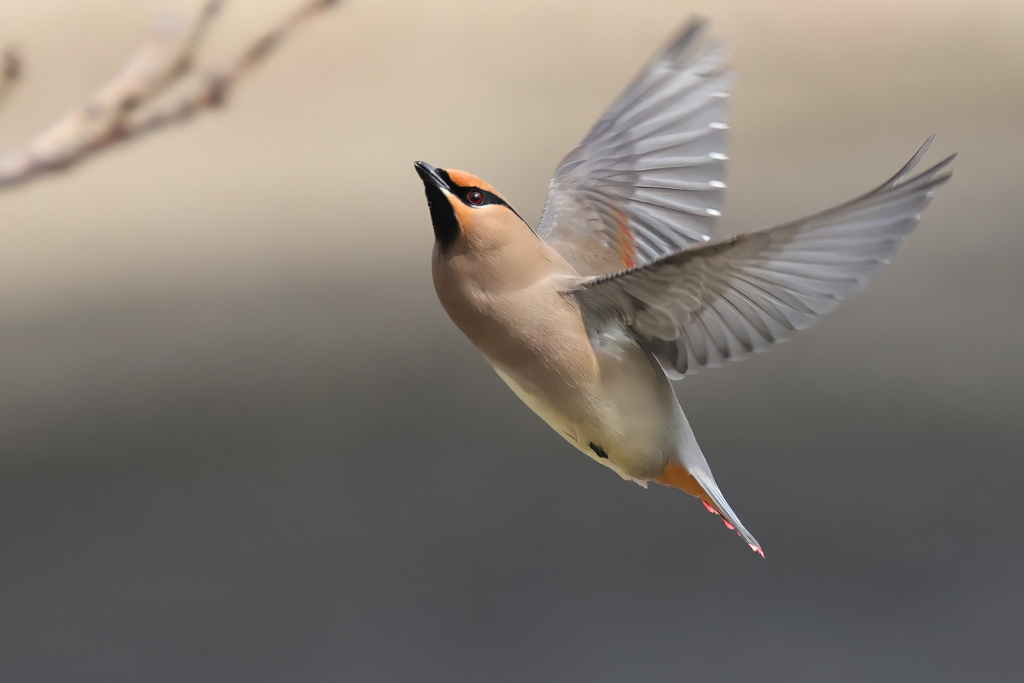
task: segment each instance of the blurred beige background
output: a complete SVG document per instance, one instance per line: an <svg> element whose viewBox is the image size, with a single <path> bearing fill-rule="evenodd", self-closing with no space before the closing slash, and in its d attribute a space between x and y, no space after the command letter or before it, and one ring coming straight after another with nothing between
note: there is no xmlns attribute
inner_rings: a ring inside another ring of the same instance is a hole
<svg viewBox="0 0 1024 683"><path fill-rule="evenodd" d="M1009 680L1020 667L1020 511L1024 314L1024 3L1008 0L639 2L351 0L300 31L235 93L226 109L103 154L69 171L0 194L0 529L2 597L0 679L46 681L75 670L78 680L431 680L627 680L674 680L684 665L704 680L967 680ZM535 225L551 171L661 41L691 13L707 15L732 48L740 78L733 98L725 234L785 221L851 198L891 176L931 132L939 132L931 160L959 151L954 173L897 259L867 291L783 348L682 382L679 393L726 492L769 553L762 567L671 491L640 493L589 469L507 393L436 305L428 276L432 234L413 160L469 170L497 187ZM180 0L8 0L0 4L0 39L22 47L26 79L0 111L0 149L18 146L84 98L130 55L160 12L194 13L199 3ZM233 2L215 27L204 58L217 64L294 5L284 0ZM600 636L622 630L618 647Z"/></svg>
<svg viewBox="0 0 1024 683"><path fill-rule="evenodd" d="M534 224L553 168L666 34L690 12L712 17L715 31L732 42L740 80L733 102L730 187L723 232L748 229L800 216L861 192L892 172L933 130L939 133L935 155L961 151L955 182L943 191L902 260L866 296L905 296L906 304L877 333L887 341L916 346L905 371L942 384L945 372L993 373L987 380L1020 380L996 337L1021 336L1021 316L1004 316L1020 285L1019 186L1024 156L1022 76L1024 9L1018 2L782 3L449 2L352 2L302 30L269 64L239 89L227 110L114 151L64 175L4 194L0 203L0 315L9 320L54 316L126 299L208 296L210 292L273 288L285 281L382 273L424 286L431 239L412 159L471 170L501 188ZM0 8L4 38L22 46L28 64L25 82L2 112L0 146L15 147L83 98L132 52L159 13L194 13L198 2L7 1ZM230 4L210 40L207 57L215 64L292 5L274 0ZM927 341L952 334L964 345L956 366L932 378Z"/></svg>

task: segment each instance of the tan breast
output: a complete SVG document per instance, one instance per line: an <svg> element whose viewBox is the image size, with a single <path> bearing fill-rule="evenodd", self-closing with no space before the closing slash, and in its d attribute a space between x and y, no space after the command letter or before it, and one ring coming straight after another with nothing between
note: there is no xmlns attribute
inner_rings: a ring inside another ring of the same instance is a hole
<svg viewBox="0 0 1024 683"><path fill-rule="evenodd" d="M484 355L515 393L549 425L580 449L625 477L641 480L653 479L664 471L666 427L674 398L663 374L627 336L596 351L589 338L576 299L563 293L566 277L577 277L576 271L549 246L528 231L525 236L500 239L469 235L444 253L434 252L433 277L439 299L452 320ZM597 444L609 455L597 456L590 444Z"/></svg>
<svg viewBox="0 0 1024 683"><path fill-rule="evenodd" d="M561 280L578 274L559 254L533 234L524 223L513 227L497 219L493 224L479 220L444 254L435 249L433 261L433 279L439 300L453 321L492 364L529 385L544 384L545 393L563 394L574 389L578 391L597 381L597 364L575 299L561 293Z"/></svg>

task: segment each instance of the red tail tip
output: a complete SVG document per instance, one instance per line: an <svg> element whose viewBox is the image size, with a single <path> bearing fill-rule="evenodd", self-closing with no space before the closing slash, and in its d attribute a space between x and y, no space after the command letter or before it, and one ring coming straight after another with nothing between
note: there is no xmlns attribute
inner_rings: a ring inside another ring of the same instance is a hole
<svg viewBox="0 0 1024 683"><path fill-rule="evenodd" d="M749 547L755 552L757 553L763 558L765 557L764 553L761 548L755 545L754 544L748 543Z"/></svg>

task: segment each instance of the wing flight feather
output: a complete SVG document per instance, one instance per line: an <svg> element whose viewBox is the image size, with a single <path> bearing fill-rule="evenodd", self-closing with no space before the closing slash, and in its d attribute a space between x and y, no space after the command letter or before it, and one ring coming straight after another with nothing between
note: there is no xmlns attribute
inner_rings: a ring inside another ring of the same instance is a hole
<svg viewBox="0 0 1024 683"><path fill-rule="evenodd" d="M718 40L702 46L706 21L692 19L610 106L578 146L561 161L553 177L537 233L584 275L606 274L648 263L658 258L709 239L721 210L725 167L726 102L734 79L732 71L724 65L726 47Z"/></svg>
<svg viewBox="0 0 1024 683"><path fill-rule="evenodd" d="M917 224L935 189L951 176L945 171L953 155L908 180L907 176L930 145L931 137L909 163L887 182L855 200L800 220L676 252L639 267L584 280L574 293L589 320L598 324L611 315L625 322L672 376L678 377L764 350L808 326L847 297L863 289L881 266L887 263Z"/></svg>

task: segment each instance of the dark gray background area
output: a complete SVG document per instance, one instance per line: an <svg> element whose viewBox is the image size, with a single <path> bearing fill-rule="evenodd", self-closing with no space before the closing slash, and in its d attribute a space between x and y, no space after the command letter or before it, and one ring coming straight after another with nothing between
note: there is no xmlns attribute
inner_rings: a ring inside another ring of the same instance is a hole
<svg viewBox="0 0 1024 683"><path fill-rule="evenodd" d="M355 0L302 34L244 86L224 112L117 150L66 175L0 195L0 682L545 681L995 682L1020 680L1024 661L1024 419L1024 225L1024 13L1016 0L830 3L810 2L522 2ZM580 455L523 406L447 319L434 297L429 270L431 235L414 159L486 177L535 225L551 170L654 48L689 11L707 13L734 47L738 72L723 233L782 222L847 199L886 179L937 129L933 161L959 150L954 173L901 253L868 289L784 346L678 383L679 396L725 494L767 553L760 559L693 499L665 487L638 488ZM0 42L16 37L32 57L26 82L0 113L0 144L24 140L114 71L158 9L195 10L193 0L20 0L0 5ZM214 36L213 59L277 17L287 2L234 3Z"/></svg>
<svg viewBox="0 0 1024 683"><path fill-rule="evenodd" d="M403 288L382 281L326 282L192 305L95 311L89 321L4 333L5 367L31 366L34 384L53 358L72 358L60 373L78 374L80 395L36 397L48 418L7 423L3 437L12 458L0 477L1 663L8 681L530 680L760 680L899 681L1013 680L1020 666L1022 535L1020 425L958 410L956 400L923 402L896 380L842 384L842 364L871 364L870 349L834 353L838 325L827 324L771 355L681 382L682 400L727 493L766 548L767 560L757 557L694 500L662 486L645 491L592 464L547 429L500 382L452 327L431 323L441 314L426 281ZM817 354L834 356L814 378L806 363ZM374 312L354 291L375 287Z"/></svg>

